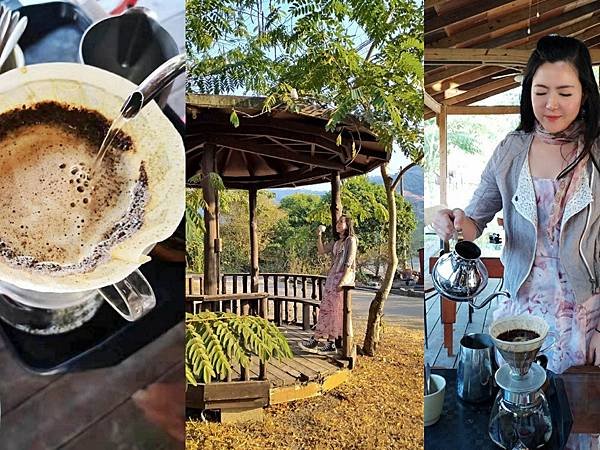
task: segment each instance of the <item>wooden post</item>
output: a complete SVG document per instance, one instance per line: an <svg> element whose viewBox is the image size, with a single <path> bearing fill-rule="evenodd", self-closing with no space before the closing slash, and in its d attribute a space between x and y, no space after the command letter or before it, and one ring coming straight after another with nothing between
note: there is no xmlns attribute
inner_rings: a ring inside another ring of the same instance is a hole
<svg viewBox="0 0 600 450"><path fill-rule="evenodd" d="M251 279L250 282L251 292L258 292L259 272L258 247L257 230L257 220L256 216L257 202L257 190L253 188L249 190L249 220L250 242L250 275Z"/></svg>
<svg viewBox="0 0 600 450"><path fill-rule="evenodd" d="M342 214L341 191L341 181L340 177L339 172L333 172L331 182L331 206L330 206L332 221L332 232L335 240L339 240L339 236L336 230L336 225L338 221Z"/></svg>
<svg viewBox="0 0 600 450"><path fill-rule="evenodd" d="M448 356L454 355L453 348L453 327L456 320L456 313L457 307L455 302L448 299L443 296L440 296L441 300L440 306L441 312L441 321L443 325L444 340L444 344L447 348L447 352Z"/></svg>
<svg viewBox="0 0 600 450"><path fill-rule="evenodd" d="M447 106L441 103L441 110L439 115L437 115L437 122L439 129L439 146L440 168L440 204L447 205L447 179L448 175L447 166Z"/></svg>
<svg viewBox="0 0 600 450"><path fill-rule="evenodd" d="M205 226L204 243L204 286L203 293L210 295L216 295L218 292L218 254L215 247L217 240L217 223L216 208L217 196L215 187L211 185L208 175L216 171L215 160L215 146L207 144L204 151L201 166L203 178L202 182L203 196L206 206L204 210L204 222Z"/></svg>
<svg viewBox="0 0 600 450"><path fill-rule="evenodd" d="M418 250L418 254L420 267L419 278L417 282L418 285L423 286L424 286L424 248L419 248Z"/></svg>
<svg viewBox="0 0 600 450"><path fill-rule="evenodd" d="M343 305L344 303L343 312L343 356L350 360L350 368L353 368L356 357L356 349L354 345L353 338L352 313L352 297L350 288L344 287L343 290Z"/></svg>

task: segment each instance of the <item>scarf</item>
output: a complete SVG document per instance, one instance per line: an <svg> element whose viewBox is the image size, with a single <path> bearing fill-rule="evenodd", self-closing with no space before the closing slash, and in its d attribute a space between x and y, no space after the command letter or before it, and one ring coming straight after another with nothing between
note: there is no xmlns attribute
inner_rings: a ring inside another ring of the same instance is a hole
<svg viewBox="0 0 600 450"><path fill-rule="evenodd" d="M590 155L585 155L569 173L560 180L551 210L547 232L550 243L554 243L555 237L554 231L556 227L561 221L566 203L570 200L579 184ZM564 130L558 133L548 133L536 120L535 135L546 144L560 146L559 151L562 151L562 146L570 143L577 142L577 144L572 152L566 157L567 165L573 162L580 154L583 149L584 141L584 125L582 121L575 121L568 127Z"/></svg>

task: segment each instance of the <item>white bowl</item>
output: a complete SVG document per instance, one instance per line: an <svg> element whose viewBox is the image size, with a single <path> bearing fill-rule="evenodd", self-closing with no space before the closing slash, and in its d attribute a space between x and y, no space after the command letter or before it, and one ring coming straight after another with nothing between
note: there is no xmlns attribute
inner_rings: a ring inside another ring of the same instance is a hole
<svg viewBox="0 0 600 450"><path fill-rule="evenodd" d="M0 69L0 73L6 72L15 68L24 67L25 63L24 55L20 47L16 45L12 53L8 57L8 58Z"/></svg>
<svg viewBox="0 0 600 450"><path fill-rule="evenodd" d="M443 407L445 393L446 381L442 376L435 374L431 374L430 383L431 394L424 396L424 426L434 425L440 418Z"/></svg>

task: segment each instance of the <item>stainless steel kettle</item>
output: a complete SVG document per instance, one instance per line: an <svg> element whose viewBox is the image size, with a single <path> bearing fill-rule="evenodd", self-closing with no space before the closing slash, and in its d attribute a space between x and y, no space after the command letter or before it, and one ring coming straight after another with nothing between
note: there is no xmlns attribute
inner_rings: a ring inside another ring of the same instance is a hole
<svg viewBox="0 0 600 450"><path fill-rule="evenodd" d="M475 304L475 298L487 287L488 275L486 267L480 259L481 250L474 242L463 240L462 234L459 230L457 242L453 251L440 256L432 270L432 281L437 292L451 300L459 302L468 302L474 309L479 309L485 306L494 298L501 295L511 297L507 291L499 291L492 294L479 304Z"/></svg>

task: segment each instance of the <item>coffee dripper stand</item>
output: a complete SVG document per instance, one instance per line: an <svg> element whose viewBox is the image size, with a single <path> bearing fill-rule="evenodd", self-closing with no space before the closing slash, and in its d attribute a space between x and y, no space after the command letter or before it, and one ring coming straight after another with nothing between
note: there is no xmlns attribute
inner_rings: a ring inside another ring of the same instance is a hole
<svg viewBox="0 0 600 450"><path fill-rule="evenodd" d="M549 441L552 435L552 420L548 402L542 388L547 378L545 368L534 362L548 333L548 326L543 320L536 317L515 317L500 320L492 324L490 332L496 348L507 363L496 371L495 380L500 389L492 407L489 423L489 436L494 443L505 449L530 450L542 447ZM501 333L515 329L532 330L540 336L534 339L515 342L510 342L497 339Z"/></svg>

